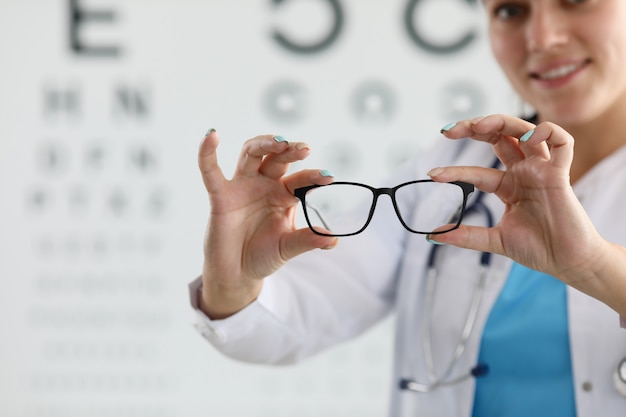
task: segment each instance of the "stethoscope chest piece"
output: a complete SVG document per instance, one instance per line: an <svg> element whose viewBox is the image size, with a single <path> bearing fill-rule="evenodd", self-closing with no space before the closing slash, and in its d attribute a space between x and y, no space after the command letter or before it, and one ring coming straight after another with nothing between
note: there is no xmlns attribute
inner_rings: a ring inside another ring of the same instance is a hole
<svg viewBox="0 0 626 417"><path fill-rule="evenodd" d="M614 373L614 382L616 390L623 396L626 397L626 357L619 362L617 367Z"/></svg>

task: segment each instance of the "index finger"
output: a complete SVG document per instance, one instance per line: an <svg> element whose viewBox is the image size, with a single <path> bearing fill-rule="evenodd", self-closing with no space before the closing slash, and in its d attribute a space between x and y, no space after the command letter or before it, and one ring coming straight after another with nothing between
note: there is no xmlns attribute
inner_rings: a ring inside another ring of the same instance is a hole
<svg viewBox="0 0 626 417"><path fill-rule="evenodd" d="M441 131L449 138L454 139L470 137L477 140L487 142L491 144L496 144L502 135L512 137L519 138L525 133L536 126L532 123L516 117L500 114L494 114L482 118L463 120L456 123L452 128Z"/></svg>
<svg viewBox="0 0 626 417"><path fill-rule="evenodd" d="M281 136L265 135L260 135L246 141L242 147L236 170L235 175L241 175L248 176L258 174L264 160L269 155L283 152L289 149L289 142Z"/></svg>
<svg viewBox="0 0 626 417"><path fill-rule="evenodd" d="M499 114L494 114L481 119L471 124L470 128L475 139L486 141L494 145L499 140L502 135L519 139L527 132L535 127L535 124L514 116Z"/></svg>
<svg viewBox="0 0 626 417"><path fill-rule="evenodd" d="M467 138L467 137L493 145L495 152L506 167L508 167L524 158L524 153L520 147L519 140L524 134L536 126L532 123L516 117L499 114L495 114L478 119L465 120L458 122L451 128L441 132L447 137L451 139Z"/></svg>

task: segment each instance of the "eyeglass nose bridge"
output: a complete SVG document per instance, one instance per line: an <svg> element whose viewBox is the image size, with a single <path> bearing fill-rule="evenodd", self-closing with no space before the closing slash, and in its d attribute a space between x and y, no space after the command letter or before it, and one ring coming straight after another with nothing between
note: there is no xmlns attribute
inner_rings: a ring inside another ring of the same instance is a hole
<svg viewBox="0 0 626 417"><path fill-rule="evenodd" d="M373 217L378 201L379 197L382 195L387 195L397 216L399 221L404 225L404 221L401 217L397 207L395 198L395 194L397 187L384 187L380 188L370 188L373 193L374 197L372 203L368 220L366 226L369 224Z"/></svg>
<svg viewBox="0 0 626 417"><path fill-rule="evenodd" d="M373 206L376 206L378 200L381 195L388 195L392 202L393 204L394 199L395 189L393 188L388 187L385 187L381 188L373 188L372 191L374 193L374 197Z"/></svg>

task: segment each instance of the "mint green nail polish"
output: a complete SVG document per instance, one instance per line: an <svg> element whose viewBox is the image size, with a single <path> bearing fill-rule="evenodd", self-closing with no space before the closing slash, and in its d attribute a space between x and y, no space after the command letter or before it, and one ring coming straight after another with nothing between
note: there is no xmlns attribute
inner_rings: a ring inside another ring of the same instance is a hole
<svg viewBox="0 0 626 417"><path fill-rule="evenodd" d="M285 138L283 136L277 135L279 136L274 136L274 140L279 143L283 143L284 142L288 143L289 141Z"/></svg>
<svg viewBox="0 0 626 417"><path fill-rule="evenodd" d="M208 130L205 134L205 136L207 136L212 133L217 131L215 130L217 129L212 128Z"/></svg>
<svg viewBox="0 0 626 417"><path fill-rule="evenodd" d="M443 133L451 129L456 126L456 122L452 122L445 125L445 126L441 128L440 133Z"/></svg>
<svg viewBox="0 0 626 417"><path fill-rule="evenodd" d="M432 238L430 235L426 235L426 240L430 243L434 245L437 245L442 246L446 244L437 241L433 239Z"/></svg>
<svg viewBox="0 0 626 417"><path fill-rule="evenodd" d="M535 130L533 129L524 134L520 139L521 142L527 142L531 137L534 134Z"/></svg>
<svg viewBox="0 0 626 417"><path fill-rule="evenodd" d="M333 177L335 176L333 172L329 170L321 170L320 173L321 176L324 177Z"/></svg>

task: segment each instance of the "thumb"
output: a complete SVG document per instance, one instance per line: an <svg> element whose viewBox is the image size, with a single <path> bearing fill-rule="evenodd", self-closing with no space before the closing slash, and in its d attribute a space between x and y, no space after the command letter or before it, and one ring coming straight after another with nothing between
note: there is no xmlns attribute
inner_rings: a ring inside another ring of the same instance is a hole
<svg viewBox="0 0 626 417"><path fill-rule="evenodd" d="M444 233L427 235L427 239L432 243L450 245L482 252L489 252L499 254L503 254L503 248L499 239L493 239L494 229L479 226L461 225L457 229Z"/></svg>
<svg viewBox="0 0 626 417"><path fill-rule="evenodd" d="M322 249L326 250L331 249L337 246L339 240L337 237L317 235L307 228L302 228L289 233L284 236L281 242L281 253L284 260L287 261L303 253L316 249Z"/></svg>
<svg viewBox="0 0 626 417"><path fill-rule="evenodd" d="M199 147L198 154L198 164L206 190L210 193L218 190L226 180L218 163L216 150L219 143L219 135L215 129L211 129L203 139Z"/></svg>

